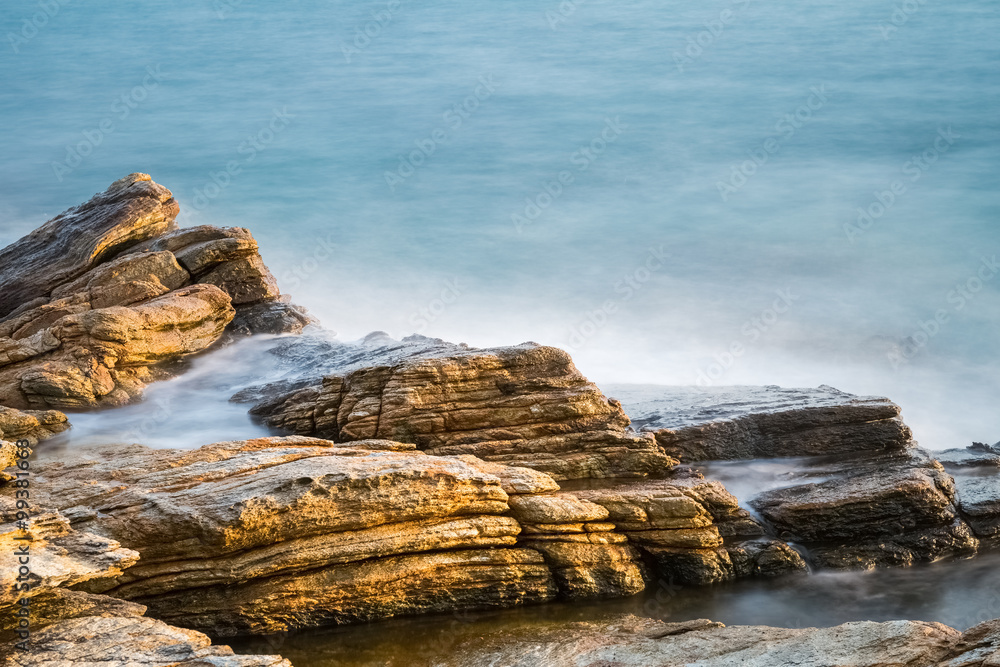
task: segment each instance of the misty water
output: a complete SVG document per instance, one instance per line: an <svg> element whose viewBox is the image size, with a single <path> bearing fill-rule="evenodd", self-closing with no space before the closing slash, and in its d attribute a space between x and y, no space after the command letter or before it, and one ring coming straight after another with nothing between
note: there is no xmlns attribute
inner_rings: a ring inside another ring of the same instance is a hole
<svg viewBox="0 0 1000 667"><path fill-rule="evenodd" d="M887 395L899 402L923 446L941 448L1000 440L998 345L1000 280L978 276L998 250L997 128L1000 9L992 1L927 2L894 17L896 0L799 3L608 1L559 3L357 2L308 0L180 0L123 6L117 3L65 3L35 31L23 27L40 9L35 1L9 0L0 7L0 144L0 244L7 244L131 171L145 171L176 193L183 223L250 227L283 288L349 341L380 329L399 337L415 332L480 346L534 341L566 347L586 374L598 382L830 385L855 393ZM877 212L882 216L858 223L858 207Z"/></svg>
<svg viewBox="0 0 1000 667"><path fill-rule="evenodd" d="M139 4L59 1L7 0L0 7L0 146L0 245L6 245L129 172L144 171L172 190L182 206L181 223L248 227L283 289L348 341L381 329L398 338L415 332L480 347L531 341L565 347L585 374L600 384L827 386L896 400L922 446L939 449L1000 440L1000 317L998 151L1000 8L995 2L860 2L657 1L359 2L307 0L156 0ZM654 589L633 599L413 620L290 636L279 649L298 666L405 664L406 651L447 650L453 639L510 623L589 617L624 610L677 620L706 616L723 622L822 625L857 619L918 618L964 627L999 614L995 556L866 574L828 574L671 592L665 604ZM231 393L287 373L267 352L274 340L260 338L191 361L188 373L150 388L143 405L71 417L76 428L52 446L123 440L184 447L263 434Z"/></svg>

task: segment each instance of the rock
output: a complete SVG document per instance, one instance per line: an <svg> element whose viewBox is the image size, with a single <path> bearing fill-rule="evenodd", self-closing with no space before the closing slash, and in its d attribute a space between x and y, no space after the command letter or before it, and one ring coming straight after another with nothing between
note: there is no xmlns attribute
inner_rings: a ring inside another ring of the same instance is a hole
<svg viewBox="0 0 1000 667"><path fill-rule="evenodd" d="M977 537L986 540L994 540L1000 537L1000 469L989 467L961 473L956 473L954 477L956 488L956 502L962 516L968 523Z"/></svg>
<svg viewBox="0 0 1000 667"><path fill-rule="evenodd" d="M236 656L227 646L212 646L210 638L198 632L172 627L158 620L140 617L86 617L63 621L49 626L33 634L30 651L24 652L14 650L8 655L6 664L12 667L72 667L85 664L106 667L208 667L291 667L291 663L275 655Z"/></svg>
<svg viewBox="0 0 1000 667"><path fill-rule="evenodd" d="M40 352L17 362L0 365L0 404L18 408L65 408L75 409L122 405L139 396L145 384L159 377L156 366L206 349L219 338L234 314L227 296L216 287L198 285L171 291L131 307L116 306L66 315L30 337L45 343ZM4 323L0 323L0 336L4 335Z"/></svg>
<svg viewBox="0 0 1000 667"><path fill-rule="evenodd" d="M982 443L976 443L964 449L952 449L935 452L935 456L947 469L960 469L968 467L989 467L1000 468L1000 442L993 446Z"/></svg>
<svg viewBox="0 0 1000 667"><path fill-rule="evenodd" d="M883 398L860 398L826 386L815 389L786 389L775 387L731 387L711 388L661 387L654 390L624 387L610 391L621 398L626 411L643 430L655 433L657 441L667 454L687 463L700 461L809 456L844 453L904 450L912 439L910 429L899 419L900 407Z"/></svg>
<svg viewBox="0 0 1000 667"><path fill-rule="evenodd" d="M684 585L701 585L718 583L744 576L773 576L806 570L806 564L796 552L783 543L758 539L765 532L725 489L719 482L708 481L696 474L632 483L618 483L605 488L576 490L573 494L608 509L610 521L653 563L655 576Z"/></svg>
<svg viewBox="0 0 1000 667"><path fill-rule="evenodd" d="M904 454L874 456L833 464L828 471L834 473L825 481L798 485L766 492L751 500L751 504L782 538L806 544L815 564L821 567L869 569L880 566L907 565L953 555L974 553L979 544L968 525L960 518L954 505L955 493L954 482L938 463L917 449Z"/></svg>
<svg viewBox="0 0 1000 667"><path fill-rule="evenodd" d="M274 300L238 307L236 315L227 330L227 336L239 337L257 334L300 334L306 326L319 324L317 320L311 316L305 308L289 303L286 295Z"/></svg>
<svg viewBox="0 0 1000 667"><path fill-rule="evenodd" d="M257 244L247 229L204 227L174 230L178 207L170 192L143 174L134 174L119 181L87 203L72 209L0 252L0 405L18 409L37 408L79 409L120 406L138 398L147 383L170 375L171 363L215 345L238 313L240 317L230 336L263 333L299 332L312 319L282 296L259 254Z"/></svg>
<svg viewBox="0 0 1000 667"><path fill-rule="evenodd" d="M36 299L48 297L57 286L74 280L123 249L173 229L179 206L168 190L156 184L146 174L132 174L115 182L104 192L96 195L86 203L66 211L25 237L0 252L0 318L6 317L20 307Z"/></svg>
<svg viewBox="0 0 1000 667"><path fill-rule="evenodd" d="M11 564L27 557L28 574L23 574L13 565L0 571L0 641L8 643L15 641L20 619L28 617L32 630L62 620L81 616L143 614L143 606L106 597L71 590L67 588L116 577L138 560L138 553L122 548L116 541L72 529L66 517L51 509L36 508L31 500L23 510L29 514L29 519L19 519L15 490L9 484L0 494L0 548L10 556ZM19 522L25 523L28 529L23 529Z"/></svg>
<svg viewBox="0 0 1000 667"><path fill-rule="evenodd" d="M642 667L653 665L661 667L770 667L782 665L798 665L802 667L880 667L896 666L933 667L954 656L963 637L958 631L937 623L906 621L849 623L831 628L784 629L755 626L724 626L704 620L675 625L633 616L619 615L597 622L549 623L542 626L517 628L466 641L453 648L451 654L431 661L433 667L449 667L461 665L503 665L507 667L570 667L587 666ZM969 631L970 643L979 636ZM967 662L953 665L978 665L983 664Z"/></svg>
<svg viewBox="0 0 1000 667"><path fill-rule="evenodd" d="M1000 619L994 619L980 624L966 631L955 645L949 660L941 663L938 667L1000 667Z"/></svg>
<svg viewBox="0 0 1000 667"><path fill-rule="evenodd" d="M508 500L512 515L523 525L523 532L517 544L540 552L554 575L561 597L568 599L619 597L632 595L645 589L644 571L639 553L627 543L626 536L616 532L614 524L603 521L609 514L606 508L566 493L539 495L513 496Z"/></svg>
<svg viewBox="0 0 1000 667"><path fill-rule="evenodd" d="M137 445L94 448L62 462L45 460L36 483L45 502L56 504L73 522L74 527L115 539L142 554L142 560L112 582L86 587L88 592L103 593L145 604L156 617L179 625L221 633L270 633L297 627L372 620L396 615L502 606L552 600L558 589L542 554L516 545L521 526L510 516L506 487L548 488L550 484L531 483L536 471L511 471L503 481L462 457L431 457L392 443L354 443L344 446L313 438L291 437L220 443L192 451L152 450Z"/></svg>
<svg viewBox="0 0 1000 667"><path fill-rule="evenodd" d="M65 414L54 410L46 411L21 411L0 406L0 441L13 441L26 440L32 446L43 440L62 432L69 428L68 419ZM9 461L3 467L13 465L14 461Z"/></svg>
<svg viewBox="0 0 1000 667"><path fill-rule="evenodd" d="M651 437L627 433L629 421L618 403L609 400L575 368L568 354L560 350L531 343L513 347L479 350L436 344L417 348L408 354L395 347L366 357L362 349L338 369L323 376L246 393L235 399L256 401L250 412L272 427L303 435L313 435L339 441L379 438L415 443L419 449L438 455L470 454L485 460L533 468L559 479L663 474L676 462L662 453Z"/></svg>

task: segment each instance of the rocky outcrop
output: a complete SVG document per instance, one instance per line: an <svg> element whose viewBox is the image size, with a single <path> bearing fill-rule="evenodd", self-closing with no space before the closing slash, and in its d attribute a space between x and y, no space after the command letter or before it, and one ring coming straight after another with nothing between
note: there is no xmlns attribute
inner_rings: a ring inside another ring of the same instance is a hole
<svg viewBox="0 0 1000 667"><path fill-rule="evenodd" d="M816 476L825 475L826 480L767 491L749 502L782 538L806 544L815 564L821 567L870 569L874 567L908 565L952 555L975 553L978 541L955 507L955 483L941 465L919 450L914 449L898 453L835 461L816 461Z"/></svg>
<svg viewBox="0 0 1000 667"><path fill-rule="evenodd" d="M650 561L657 576L681 585L698 585L718 583L748 576L773 576L806 570L806 565L800 555L785 543L766 538L764 530L719 482L707 481L697 474L629 484L617 483L606 488L575 491L575 495L607 509L609 521Z"/></svg>
<svg viewBox="0 0 1000 667"><path fill-rule="evenodd" d="M202 633L170 626L158 620L137 616L116 616L112 617L83 617L52 624L33 635L30 650L22 652L8 647L6 664L12 667L75 667L82 664L99 664L103 667L208 667L291 667L291 663L275 655L235 655L228 646L212 646L210 638Z"/></svg>
<svg viewBox="0 0 1000 667"><path fill-rule="evenodd" d="M706 389L685 387L665 388L646 393L625 389L624 407L638 427L653 433L665 452L687 464L699 461L813 456L899 450L906 447L912 436L910 429L899 419L900 408L885 398L860 398L826 386L815 389L786 389L775 387L733 387Z"/></svg>
<svg viewBox="0 0 1000 667"><path fill-rule="evenodd" d="M456 667L460 665L504 665L508 667L569 667L607 665L618 667L644 667L651 664L663 667L715 667L800 665L814 667L979 667L1000 664L1000 625L994 620L963 633L941 624L911 621L857 622L830 628L785 629L757 626L725 626L705 620L671 623L631 616L616 616L600 622L551 623L541 627L516 628L459 644L447 655L428 662L435 667Z"/></svg>
<svg viewBox="0 0 1000 667"><path fill-rule="evenodd" d="M625 389L617 391L641 428L653 431L664 450L684 461L764 459L778 457L796 457L780 486L745 500L758 512L769 532L784 541L803 545L813 566L821 568L863 568L907 565L948 556L976 553L980 541L957 507L955 482L940 464L916 447L909 428L899 419L899 407L882 398L861 398L826 387L815 389L787 389L768 387ZM989 485L967 485L966 495L971 498L969 515L976 515L985 533L993 510L983 492ZM767 547L769 555L781 559L781 545ZM751 555L731 551L730 556L743 561Z"/></svg>
<svg viewBox="0 0 1000 667"><path fill-rule="evenodd" d="M207 636L173 627L156 620L142 617L147 607L133 602L77 590L81 587L104 587L138 561L139 554L106 537L74 530L65 516L54 510L34 507L30 502L23 508L29 518L22 520L14 489L7 487L0 491L0 547L14 565L0 570L0 655L8 665L54 667L92 661L107 665L190 665L223 664L238 667L291 667L278 656L235 657L227 646L212 647Z"/></svg>
<svg viewBox="0 0 1000 667"><path fill-rule="evenodd" d="M88 202L66 212L0 252L0 405L22 409L78 409L124 405L139 396L145 384L167 375L169 363L204 350L218 341L239 311L244 311L234 333L298 331L311 320L300 310L282 301L274 280L260 258L255 241L247 230L204 227L174 230L178 206L168 190L152 182L146 174L134 174L118 181Z"/></svg>
<svg viewBox="0 0 1000 667"><path fill-rule="evenodd" d="M5 318L18 309L33 308L46 303L55 288L75 280L125 248L173 229L179 207L169 190L155 183L146 175L133 174L115 182L104 192L96 195L86 203L66 211L25 237L0 251L0 318Z"/></svg>
<svg viewBox="0 0 1000 667"><path fill-rule="evenodd" d="M57 503L77 528L112 537L142 553L142 560L114 581L86 588L148 605L151 615L175 624L224 633L269 633L297 627L370 620L406 614L501 606L551 600L557 595L556 583L540 552L516 545L522 527L508 514L510 494L548 492L558 487L542 473L481 462L471 457L435 457L412 451L412 446L376 440L341 446L322 440L294 437L216 444L193 451L151 450L137 446L93 450L86 458L45 463L39 485L47 502Z"/></svg>
<svg viewBox="0 0 1000 667"><path fill-rule="evenodd" d="M0 441L15 442L21 440L27 441L32 446L69 428L68 418L63 414L55 410L43 411L21 411L0 406ZM8 463L3 468L13 464Z"/></svg>
<svg viewBox="0 0 1000 667"><path fill-rule="evenodd" d="M534 468L559 479L664 474L677 462L664 455L651 436L641 436L628 432L629 420L618 403L608 399L575 368L568 354L560 350L530 343L518 346L485 350L437 346L408 355L394 355L383 361L376 354L364 366L355 359L343 370L334 370L321 377L263 389L236 398L256 402L251 412L270 426L297 434L319 436L340 442L380 437L415 444L420 450L439 455L470 454L489 461Z"/></svg>
<svg viewBox="0 0 1000 667"><path fill-rule="evenodd" d="M67 519L57 511L44 509L30 513L30 519L20 519L14 489L4 489L0 499L0 547L14 566L4 568L0 574L0 640L13 641L21 619L29 619L32 628L45 626L54 622L83 615L91 616L124 613L142 613L143 607L122 601L70 590L69 587L116 576L138 561L138 554L107 538L74 530ZM33 506L29 502L23 509L28 510Z"/></svg>

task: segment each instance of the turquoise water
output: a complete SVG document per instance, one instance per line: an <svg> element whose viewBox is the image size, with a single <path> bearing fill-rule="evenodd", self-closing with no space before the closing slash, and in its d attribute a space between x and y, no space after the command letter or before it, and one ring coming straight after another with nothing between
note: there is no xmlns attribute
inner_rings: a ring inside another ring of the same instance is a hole
<svg viewBox="0 0 1000 667"><path fill-rule="evenodd" d="M927 447L947 447L999 440L1000 279L990 261L1000 250L997 195L1000 5L985 1L890 0L800 3L619 1L551 2L174 0L138 3L6 0L0 7L0 244L6 244L131 171L147 171L179 197L183 223L250 227L284 288L348 340L380 328L398 337L416 332L481 346L534 340L569 348L584 373L602 382L829 385L860 394L889 394Z"/></svg>

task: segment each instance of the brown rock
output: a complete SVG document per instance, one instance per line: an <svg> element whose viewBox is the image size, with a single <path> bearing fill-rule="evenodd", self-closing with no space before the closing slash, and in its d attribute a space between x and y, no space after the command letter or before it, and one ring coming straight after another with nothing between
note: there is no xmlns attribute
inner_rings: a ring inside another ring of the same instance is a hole
<svg viewBox="0 0 1000 667"><path fill-rule="evenodd" d="M65 414L53 410L47 411L21 411L0 406L0 441L6 441L15 442L21 440L25 440L32 445L66 430L69 426L68 419ZM15 464L9 457L3 460L7 462L1 469Z"/></svg>
<svg viewBox="0 0 1000 667"><path fill-rule="evenodd" d="M364 621L396 615L548 601L556 595L555 581L539 552L515 546L521 526L510 516L504 482L462 458L428 456L395 443L361 442L342 447L325 440L291 437L220 443L192 451L152 450L140 446L95 448L63 462L45 461L37 481L44 501L55 503L73 518L75 527L117 539L141 553L143 560L114 581L86 588L143 603L158 617L185 626L232 632L269 632L328 623ZM515 470L505 475L507 485L522 484L541 473Z"/></svg>
<svg viewBox="0 0 1000 667"><path fill-rule="evenodd" d="M99 664L103 667L205 667L209 665L220 667L291 667L291 663L277 655L236 656L227 646L212 646L209 638L203 634L170 626L158 620L140 617L96 617L92 616L63 621L49 626L33 634L29 652L12 651L7 658L7 664L13 667L74 667L87 664Z"/></svg>
<svg viewBox="0 0 1000 667"><path fill-rule="evenodd" d="M259 255L257 244L247 229L202 227L174 231L177 206L169 191L139 173L119 181L87 203L72 209L0 252L0 405L21 409L54 407L74 409L119 406L138 398L146 383L167 376L167 363L204 350L219 340L239 309L245 310L230 335L297 332L314 320L280 295L275 281Z"/></svg>
<svg viewBox="0 0 1000 667"><path fill-rule="evenodd" d="M86 203L66 211L25 237L0 251L0 318L5 317L23 305L40 298L47 298L56 287L76 279L105 260L128 247L172 229L179 207L169 191L153 182L147 174L132 174L115 182L104 192L96 195Z"/></svg>

